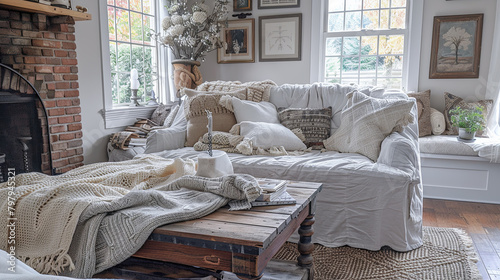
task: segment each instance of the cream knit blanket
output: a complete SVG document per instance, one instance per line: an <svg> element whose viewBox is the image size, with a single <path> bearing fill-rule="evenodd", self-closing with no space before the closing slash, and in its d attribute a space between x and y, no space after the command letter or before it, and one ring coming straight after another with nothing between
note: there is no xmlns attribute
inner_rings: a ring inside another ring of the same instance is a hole
<svg viewBox="0 0 500 280"><path fill-rule="evenodd" d="M154 228L167 223L197 218L209 214L232 200L252 201L259 196L259 187L253 177L241 175L209 179L198 177L179 177L195 173L195 163L191 160L184 161L180 159L171 160L151 155L146 155L136 159L114 163L100 163L83 166L58 176L49 176L38 173L19 174L15 178L16 187L14 194L10 193L6 183L0 184L0 218L5 221L9 218L8 203L10 196L15 195L14 216L16 224L15 239L15 249L17 257L41 273L57 274L61 272L74 277L89 277L126 259L140 248ZM9 249L7 228L0 236L1 249L5 250Z"/></svg>

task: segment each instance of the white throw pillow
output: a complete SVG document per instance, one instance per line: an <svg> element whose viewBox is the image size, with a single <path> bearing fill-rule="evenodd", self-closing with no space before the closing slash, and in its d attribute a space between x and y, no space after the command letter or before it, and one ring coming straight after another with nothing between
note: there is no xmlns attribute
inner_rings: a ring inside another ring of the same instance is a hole
<svg viewBox="0 0 500 280"><path fill-rule="evenodd" d="M431 107L430 118L431 125L432 129L432 134L435 135L440 135L445 131L446 127L446 123L445 119L444 114L439 111L438 110Z"/></svg>
<svg viewBox="0 0 500 280"><path fill-rule="evenodd" d="M240 123L240 135L250 139L252 142L254 148L271 149L269 148L283 146L287 150L291 151L300 150L304 150L308 147L289 129L280 124L273 123L244 121Z"/></svg>
<svg viewBox="0 0 500 280"><path fill-rule="evenodd" d="M174 118L170 127L162 129L157 129L150 132L147 137L145 149L144 153L148 154L149 153L160 152L166 150L171 150L180 148L184 147L184 145L186 138L187 122L184 115L184 110L183 106L180 106L175 117Z"/></svg>
<svg viewBox="0 0 500 280"><path fill-rule="evenodd" d="M226 102L221 100L221 105L226 107L232 107L238 124L244 121L258 122L275 123L280 123L278 117L277 109L274 104L265 101L257 102L239 99L234 97L230 97L229 99L232 105L232 106L228 106ZM231 108L226 108L230 110Z"/></svg>
<svg viewBox="0 0 500 280"><path fill-rule="evenodd" d="M377 161L380 151L382 141L390 134L395 131L401 131L403 127L414 121L413 117L410 112L415 103L414 99L402 98L376 98L370 97L358 91L353 91L347 95L348 101L341 114L341 122L340 126L334 134L324 142L325 147L330 150L348 153L358 153L366 156L372 160Z"/></svg>

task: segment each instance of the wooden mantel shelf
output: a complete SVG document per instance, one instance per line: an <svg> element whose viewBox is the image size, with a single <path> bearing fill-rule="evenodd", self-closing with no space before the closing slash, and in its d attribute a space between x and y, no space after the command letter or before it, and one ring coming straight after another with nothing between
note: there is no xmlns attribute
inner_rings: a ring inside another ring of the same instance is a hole
<svg viewBox="0 0 500 280"><path fill-rule="evenodd" d="M44 14L50 16L63 16L65 15L73 17L75 21L91 20L92 18L91 14L71 10L43 4L38 3L29 1L21 0L0 0L0 8L6 8L14 10L35 13L39 13Z"/></svg>

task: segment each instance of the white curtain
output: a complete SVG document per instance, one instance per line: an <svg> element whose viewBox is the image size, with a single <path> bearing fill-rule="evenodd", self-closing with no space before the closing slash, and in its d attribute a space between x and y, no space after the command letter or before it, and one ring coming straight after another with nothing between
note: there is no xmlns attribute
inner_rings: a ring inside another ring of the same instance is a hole
<svg viewBox="0 0 500 280"><path fill-rule="evenodd" d="M491 60L487 85L487 89L485 99L489 99L494 100L493 109L488 120L487 127L488 131L488 135L493 138L500 138L500 69L500 16L498 12L500 12L500 1L497 1L497 5L496 10L497 10L494 28L494 32L492 49Z"/></svg>

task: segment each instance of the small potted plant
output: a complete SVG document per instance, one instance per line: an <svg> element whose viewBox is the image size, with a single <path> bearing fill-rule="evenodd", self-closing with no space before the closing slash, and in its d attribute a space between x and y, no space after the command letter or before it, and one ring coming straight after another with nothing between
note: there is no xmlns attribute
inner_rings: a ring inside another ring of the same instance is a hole
<svg viewBox="0 0 500 280"><path fill-rule="evenodd" d="M485 119L482 113L484 109L482 106L478 106L472 109L465 109L458 106L451 110L450 109L451 118L451 122L453 126L458 127L459 131L459 138L466 140L470 140L474 139L476 132L484 129Z"/></svg>

